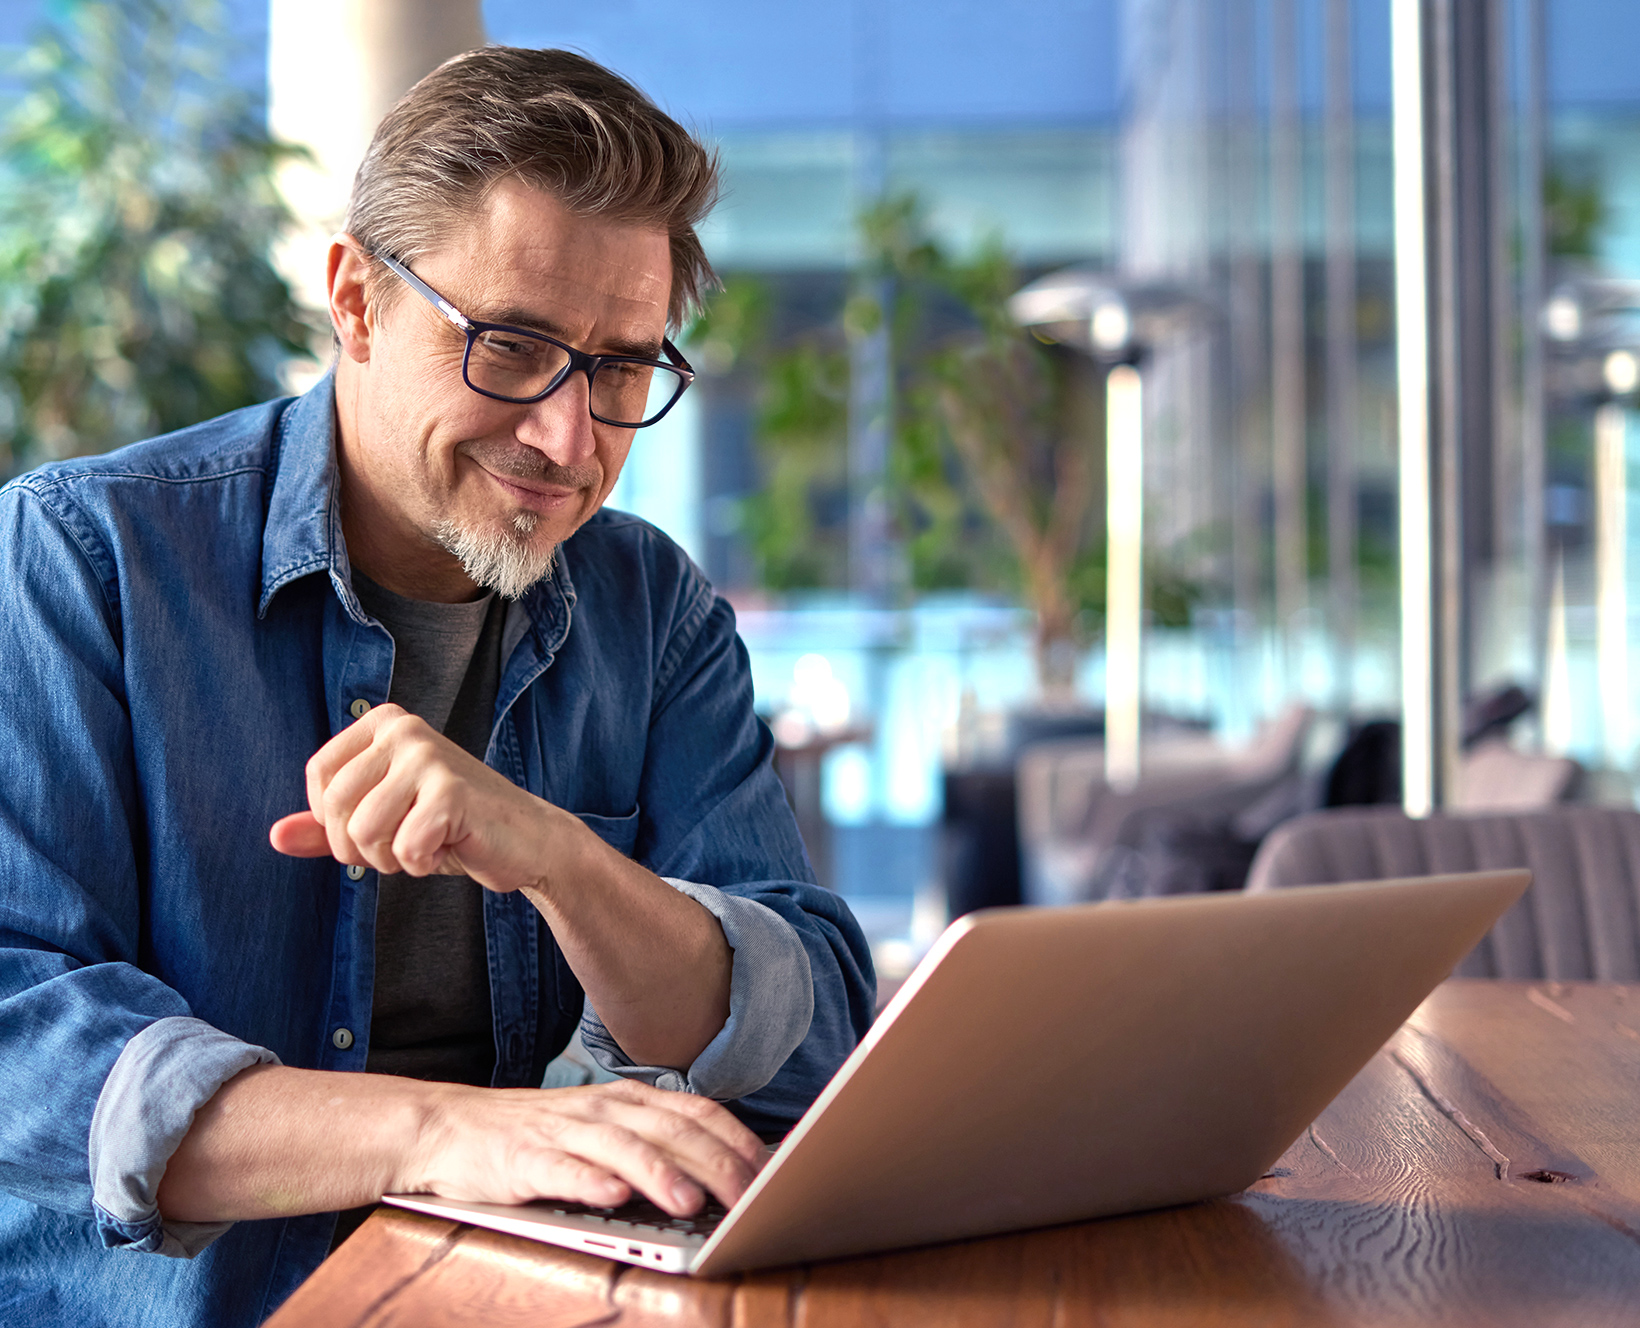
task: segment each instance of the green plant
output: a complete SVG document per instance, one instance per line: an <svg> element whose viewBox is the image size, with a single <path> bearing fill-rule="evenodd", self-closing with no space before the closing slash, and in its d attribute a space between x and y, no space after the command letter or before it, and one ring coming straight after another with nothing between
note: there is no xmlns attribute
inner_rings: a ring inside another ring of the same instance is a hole
<svg viewBox="0 0 1640 1328"><path fill-rule="evenodd" d="M886 484L910 590L975 589L1020 595L1035 613L1038 678L1047 696L1070 692L1080 645L1104 618L1103 377L1085 356L1023 335L1007 310L1008 299L1025 281L998 237L965 256L954 256L931 238L914 195L884 199L860 218L861 261L834 321L778 343L770 339L773 299L768 285L752 277L731 278L691 334L692 352L720 371L732 368L756 384L755 438L764 483L741 507L741 526L766 589L785 590L846 585L846 533L835 519L847 506L851 344L888 355L891 440ZM1155 622L1184 626L1204 589L1163 553L1147 558L1148 603Z"/></svg>
<svg viewBox="0 0 1640 1328"><path fill-rule="evenodd" d="M738 379L738 389L752 397L754 441L762 485L738 504L739 533L754 558L761 587L778 592L838 587L844 583L847 532L820 520L821 513L847 504L848 363L840 326L820 326L773 341L771 323L776 297L767 280L744 273L729 276L686 334L687 351L697 367L718 378Z"/></svg>
<svg viewBox="0 0 1640 1328"><path fill-rule="evenodd" d="M279 391L279 370L290 358L309 355L311 329L267 255L287 216L271 181L274 166L288 151L268 138L253 98L224 78L227 38L217 0L84 0L44 29L24 54L15 76L22 90L0 126L0 473L61 456L102 450L264 399Z"/></svg>
<svg viewBox="0 0 1640 1328"><path fill-rule="evenodd" d="M755 549L765 585L782 590L823 588L835 582L833 570L845 564L845 543L837 531L822 531L815 514L829 500L847 502L846 447L848 408L848 368L846 355L810 341L769 357L760 397L756 437L765 472L765 487L742 504L742 530Z"/></svg>
<svg viewBox="0 0 1640 1328"><path fill-rule="evenodd" d="M1570 163L1559 163L1546 172L1543 183L1543 206L1547 250L1551 256L1570 258L1593 258L1596 254L1601 233L1607 220L1607 208L1600 179L1592 170L1578 169Z"/></svg>
<svg viewBox="0 0 1640 1328"><path fill-rule="evenodd" d="M1035 648L1039 685L1047 697L1071 692L1083 625L1102 608L1102 594L1089 594L1085 569L1096 543L1103 419L1080 407L1098 386L1071 353L1024 336L1008 311L1007 301L1023 280L999 239L992 238L966 258L953 258L930 239L914 196L887 199L864 217L862 228L868 253L890 304L884 311L897 372L894 486L909 547L914 584L927 585L932 576L962 577L971 586L1010 580L1036 615Z"/></svg>

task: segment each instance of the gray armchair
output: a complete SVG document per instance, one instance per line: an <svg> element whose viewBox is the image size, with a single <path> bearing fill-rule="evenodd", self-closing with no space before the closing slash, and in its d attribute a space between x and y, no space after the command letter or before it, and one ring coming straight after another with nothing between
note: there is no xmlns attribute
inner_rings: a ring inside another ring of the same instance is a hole
<svg viewBox="0 0 1640 1328"><path fill-rule="evenodd" d="M1026 903L1058 904L1105 897L1099 887L1121 845L1124 828L1147 813L1177 805L1216 805L1228 797L1238 805L1253 800L1296 767L1313 717L1309 708L1296 704L1266 723L1249 745L1229 749L1207 735L1174 735L1146 746L1143 779L1131 789L1114 789L1105 782L1103 743L1083 739L1046 742L1028 747L1019 757L1017 769L1019 835Z"/></svg>
<svg viewBox="0 0 1640 1328"><path fill-rule="evenodd" d="M1640 813L1630 809L1568 806L1506 815L1438 815L1416 820L1395 809L1334 809L1301 816L1275 829L1261 846L1248 876L1248 890L1525 866L1534 872L1533 886L1456 969L1458 976L1640 982Z"/></svg>

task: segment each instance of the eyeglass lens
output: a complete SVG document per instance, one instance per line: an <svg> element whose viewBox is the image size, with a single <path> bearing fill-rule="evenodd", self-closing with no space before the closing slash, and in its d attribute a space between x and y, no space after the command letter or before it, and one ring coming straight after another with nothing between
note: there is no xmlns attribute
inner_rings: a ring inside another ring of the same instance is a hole
<svg viewBox="0 0 1640 1328"><path fill-rule="evenodd" d="M487 330L474 337L467 359L466 374L469 385L481 391L512 400L530 400L548 389L568 369L569 354L552 343L505 331ZM682 375L662 366L617 361L601 364L591 377L591 413L611 424L638 427L661 415L680 393L687 382Z"/></svg>

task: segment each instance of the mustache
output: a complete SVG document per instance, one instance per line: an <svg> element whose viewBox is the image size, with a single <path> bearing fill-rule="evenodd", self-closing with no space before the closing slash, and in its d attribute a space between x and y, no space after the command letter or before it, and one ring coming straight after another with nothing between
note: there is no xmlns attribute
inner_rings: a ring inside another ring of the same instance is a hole
<svg viewBox="0 0 1640 1328"><path fill-rule="evenodd" d="M601 468L594 462L565 467L529 447L498 442L476 441L460 445L459 450L491 472L506 477L573 489L596 489L601 483L603 476Z"/></svg>

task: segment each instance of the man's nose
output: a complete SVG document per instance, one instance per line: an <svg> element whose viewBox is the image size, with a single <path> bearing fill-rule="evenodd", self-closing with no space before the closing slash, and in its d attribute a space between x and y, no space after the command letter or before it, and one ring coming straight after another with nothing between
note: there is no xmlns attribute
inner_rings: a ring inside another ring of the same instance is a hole
<svg viewBox="0 0 1640 1328"><path fill-rule="evenodd" d="M550 396L525 407L515 431L517 439L562 466L573 466L589 460L596 451L596 440L590 410L588 378L583 372L572 372L568 379Z"/></svg>

